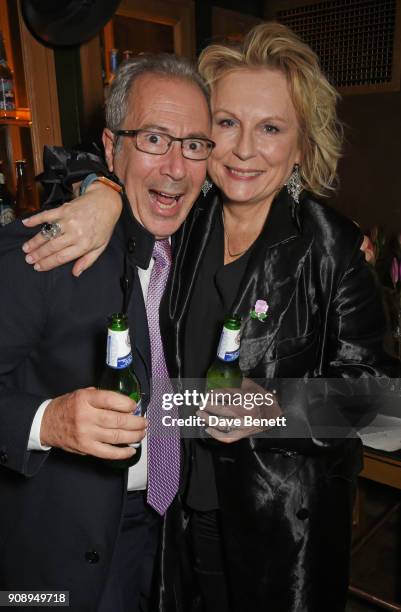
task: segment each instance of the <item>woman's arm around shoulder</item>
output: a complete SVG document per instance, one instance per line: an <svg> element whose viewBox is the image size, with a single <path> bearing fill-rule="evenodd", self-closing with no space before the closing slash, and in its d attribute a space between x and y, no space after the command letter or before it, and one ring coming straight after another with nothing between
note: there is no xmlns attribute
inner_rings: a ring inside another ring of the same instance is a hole
<svg viewBox="0 0 401 612"><path fill-rule="evenodd" d="M31 228L47 223L58 223L61 229L61 235L50 240L40 233L24 244L23 249L26 254L26 262L35 266L36 271L46 271L76 259L73 269L74 275L78 276L86 269L91 266L107 246L122 209L121 197L117 191L98 181L91 182L84 195L78 197L80 182L90 174L109 177L114 181L119 180L109 173L103 159L96 154L64 150L58 147L45 149L44 158L45 171L39 178L43 183L47 196L44 205L49 208L25 220L24 224ZM59 206L60 202L68 202Z"/></svg>

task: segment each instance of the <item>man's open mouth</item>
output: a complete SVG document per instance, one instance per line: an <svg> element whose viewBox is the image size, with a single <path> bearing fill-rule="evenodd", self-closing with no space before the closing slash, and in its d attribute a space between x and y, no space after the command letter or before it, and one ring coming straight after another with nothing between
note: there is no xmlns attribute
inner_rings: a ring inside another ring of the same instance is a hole
<svg viewBox="0 0 401 612"><path fill-rule="evenodd" d="M177 194L173 194L156 190L150 189L149 192L153 200L157 202L158 206L163 209L170 209L177 205L180 199L184 195L181 193Z"/></svg>

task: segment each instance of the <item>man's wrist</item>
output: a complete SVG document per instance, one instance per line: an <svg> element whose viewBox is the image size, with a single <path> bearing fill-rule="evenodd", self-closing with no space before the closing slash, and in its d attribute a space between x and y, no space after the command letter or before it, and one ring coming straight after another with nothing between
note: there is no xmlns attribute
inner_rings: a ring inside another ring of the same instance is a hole
<svg viewBox="0 0 401 612"><path fill-rule="evenodd" d="M51 449L51 447L41 443L41 427L44 413L46 409L52 400L50 399L43 402L39 407L36 413L32 422L28 444L28 451L36 450L43 451L47 451Z"/></svg>
<svg viewBox="0 0 401 612"><path fill-rule="evenodd" d="M80 182L73 183L72 188L74 198L76 198L80 196L80 189L82 182L83 181L78 181Z"/></svg>
<svg viewBox="0 0 401 612"><path fill-rule="evenodd" d="M89 187L93 184L97 182L101 183L112 189L118 193L122 193L121 192L123 188L120 183L102 175L99 175L95 173L91 173L81 182L79 190L79 195L83 195Z"/></svg>

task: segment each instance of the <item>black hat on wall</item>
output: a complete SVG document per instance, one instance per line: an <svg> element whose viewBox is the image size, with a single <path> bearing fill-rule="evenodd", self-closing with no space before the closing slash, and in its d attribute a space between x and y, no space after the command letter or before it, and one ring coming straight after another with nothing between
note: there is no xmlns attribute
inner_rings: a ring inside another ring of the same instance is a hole
<svg viewBox="0 0 401 612"><path fill-rule="evenodd" d="M22 11L25 22L33 34L49 45L62 46L77 45L95 36L110 19L120 4L121 0L22 0Z"/></svg>

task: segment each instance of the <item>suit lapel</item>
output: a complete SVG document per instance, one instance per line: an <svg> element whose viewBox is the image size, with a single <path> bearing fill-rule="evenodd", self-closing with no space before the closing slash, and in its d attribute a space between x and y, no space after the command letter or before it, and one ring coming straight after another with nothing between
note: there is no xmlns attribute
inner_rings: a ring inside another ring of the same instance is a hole
<svg viewBox="0 0 401 612"><path fill-rule="evenodd" d="M116 232L124 254L124 274L122 278L122 285L125 296L124 303L130 322L130 335L134 361L134 369L139 378L143 389L149 387L149 381L151 377L151 353L146 311L138 270L138 266L145 271L148 267L152 254L155 239L153 235L136 220L130 204L125 194L123 200L123 211Z"/></svg>
<svg viewBox="0 0 401 612"><path fill-rule="evenodd" d="M128 312L129 320L132 324L131 342L136 358L140 359L145 370L148 380L151 378L151 355L150 342L147 321L146 309L144 301L138 273L136 267L131 268L133 273L132 284L128 305Z"/></svg>
<svg viewBox="0 0 401 612"><path fill-rule="evenodd" d="M253 368L272 344L293 298L304 263L312 244L313 237L309 235L302 235L296 224L294 203L284 189L273 203L264 228L253 249L232 311L242 317L240 364L242 370L246 372ZM263 322L250 317L250 311L254 309L257 300L265 300L269 306L267 318Z"/></svg>
<svg viewBox="0 0 401 612"><path fill-rule="evenodd" d="M220 210L220 204L217 192L212 200L208 199L208 206L202 204L197 206L191 218L184 226L174 254L175 259L175 263L171 280L171 288L169 300L169 314L173 319L178 320L186 309L193 285L196 278L200 263L212 229Z"/></svg>
<svg viewBox="0 0 401 612"><path fill-rule="evenodd" d="M202 197L176 237L174 243L174 263L168 286L163 298L160 319L162 329L167 332L163 337L167 365L171 375L176 378L182 377L183 365L183 345L185 326L185 315L192 289L198 273L199 265L208 241L212 227L220 210L220 203L217 191L206 199Z"/></svg>
<svg viewBox="0 0 401 612"><path fill-rule="evenodd" d="M240 361L242 371L248 371L254 367L272 344L294 295L301 272L313 240L313 236L299 229L296 206L284 188L273 203L264 227L252 250L233 308L233 313L240 315L243 320ZM175 377L182 376L183 339L185 328L185 314L197 272L213 226L221 209L219 196L216 191L207 201L207 206L198 206L193 215L186 223L177 239L174 266L170 280L169 289L164 296L162 314L163 329L167 331L163 339L170 373ZM250 313L258 299L265 300L269 306L268 316L265 322L250 318Z"/></svg>

